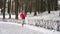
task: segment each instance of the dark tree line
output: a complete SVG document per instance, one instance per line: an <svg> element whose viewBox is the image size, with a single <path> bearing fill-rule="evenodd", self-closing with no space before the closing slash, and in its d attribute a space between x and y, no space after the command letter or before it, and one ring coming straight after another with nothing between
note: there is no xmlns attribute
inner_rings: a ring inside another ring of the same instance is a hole
<svg viewBox="0 0 60 34"><path fill-rule="evenodd" d="M21 8L23 12L24 9L26 14L28 13L26 12L30 12L31 15L31 12L34 12L34 16L38 15L35 13L38 12L38 14L43 12L47 10L49 14L51 12L49 11L57 10L58 9L57 5L58 7L58 0L15 0L11 1L13 0L8 0L8 1L7 5L8 3L8 9L9 19L11 19L11 13L13 13L14 11L15 15L15 19L18 19L18 13L21 12ZM0 4L3 5L1 7L2 11L1 12L3 15L3 19L5 19L5 14L6 2L7 0L0 0L1 1L2 1ZM2 3L3 4L1 4L1 3ZM14 9L14 10L13 11L13 9Z"/></svg>

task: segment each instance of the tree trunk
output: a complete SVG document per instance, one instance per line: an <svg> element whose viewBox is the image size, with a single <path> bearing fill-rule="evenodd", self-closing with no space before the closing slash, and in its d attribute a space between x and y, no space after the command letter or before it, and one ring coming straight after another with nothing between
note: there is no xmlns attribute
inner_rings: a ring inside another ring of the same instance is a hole
<svg viewBox="0 0 60 34"><path fill-rule="evenodd" d="M8 7L9 19L11 19L11 1L12 0L8 1Z"/></svg>
<svg viewBox="0 0 60 34"><path fill-rule="evenodd" d="M38 5L39 8L38 15L41 11L41 0L39 0L39 7Z"/></svg>
<svg viewBox="0 0 60 34"><path fill-rule="evenodd" d="M32 11L32 6L30 6L30 15Z"/></svg>
<svg viewBox="0 0 60 34"><path fill-rule="evenodd" d="M5 19L5 10L6 4L6 0L3 0L3 19Z"/></svg>
<svg viewBox="0 0 60 34"><path fill-rule="evenodd" d="M27 16L28 8L28 1L25 1L25 12Z"/></svg>
<svg viewBox="0 0 60 34"><path fill-rule="evenodd" d="M47 0L48 6L48 13L50 13L50 2L51 1Z"/></svg>
<svg viewBox="0 0 60 34"><path fill-rule="evenodd" d="M35 6L34 16L38 15L36 14L37 8L37 0L34 2L36 3Z"/></svg>
<svg viewBox="0 0 60 34"><path fill-rule="evenodd" d="M43 0L41 0L41 7L40 5L41 9L40 7L40 12L43 12Z"/></svg>
<svg viewBox="0 0 60 34"><path fill-rule="evenodd" d="M32 0L30 0L30 15L32 11Z"/></svg>
<svg viewBox="0 0 60 34"><path fill-rule="evenodd" d="M54 0L50 0L52 1L50 3L52 12L54 9L53 10L54 4L53 6L54 2L53 4Z"/></svg>
<svg viewBox="0 0 60 34"><path fill-rule="evenodd" d="M11 0L11 14L15 14L13 12L13 1Z"/></svg>
<svg viewBox="0 0 60 34"><path fill-rule="evenodd" d="M23 10L23 0L21 0L22 2L22 12Z"/></svg>
<svg viewBox="0 0 60 34"><path fill-rule="evenodd" d="M58 0L55 0L55 6L54 4L55 8L53 9L57 10L58 9L57 5L58 7Z"/></svg>
<svg viewBox="0 0 60 34"><path fill-rule="evenodd" d="M34 12L34 16L36 16L37 15L35 10Z"/></svg>
<svg viewBox="0 0 60 34"><path fill-rule="evenodd" d="M15 0L15 16L16 14L15 19L18 19L18 0Z"/></svg>
<svg viewBox="0 0 60 34"><path fill-rule="evenodd" d="M25 10L26 15L27 13L27 5L26 3Z"/></svg>
<svg viewBox="0 0 60 34"><path fill-rule="evenodd" d="M39 2L41 1L38 0L38 7L37 5L38 9L37 12L38 10L38 15L40 13L39 8L40 8L39 5L40 5Z"/></svg>
<svg viewBox="0 0 60 34"><path fill-rule="evenodd" d="M3 8L2 10L3 4L3 2L4 1L0 0L0 2L1 14L3 13Z"/></svg>

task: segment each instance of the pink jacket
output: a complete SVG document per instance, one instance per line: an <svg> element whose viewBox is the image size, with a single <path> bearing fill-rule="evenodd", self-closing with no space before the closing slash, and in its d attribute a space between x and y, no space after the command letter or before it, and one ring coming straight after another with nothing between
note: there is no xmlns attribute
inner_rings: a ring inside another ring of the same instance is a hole
<svg viewBox="0 0 60 34"><path fill-rule="evenodd" d="M26 15L25 13L21 13L20 16L22 19L25 19Z"/></svg>

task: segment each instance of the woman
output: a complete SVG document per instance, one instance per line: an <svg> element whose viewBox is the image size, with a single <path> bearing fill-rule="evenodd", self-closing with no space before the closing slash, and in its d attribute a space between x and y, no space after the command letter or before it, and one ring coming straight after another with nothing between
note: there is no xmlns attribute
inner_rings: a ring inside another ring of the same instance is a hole
<svg viewBox="0 0 60 34"><path fill-rule="evenodd" d="M25 19L26 15L25 12L23 12L20 14L20 18L21 17L23 21L22 26L25 24Z"/></svg>

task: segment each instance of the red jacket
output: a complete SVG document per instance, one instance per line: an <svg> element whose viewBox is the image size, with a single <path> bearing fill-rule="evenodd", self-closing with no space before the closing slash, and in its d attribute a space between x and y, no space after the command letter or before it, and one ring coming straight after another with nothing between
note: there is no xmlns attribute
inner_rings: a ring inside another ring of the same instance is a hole
<svg viewBox="0 0 60 34"><path fill-rule="evenodd" d="M22 19L25 19L26 15L25 13L21 13L20 16Z"/></svg>

